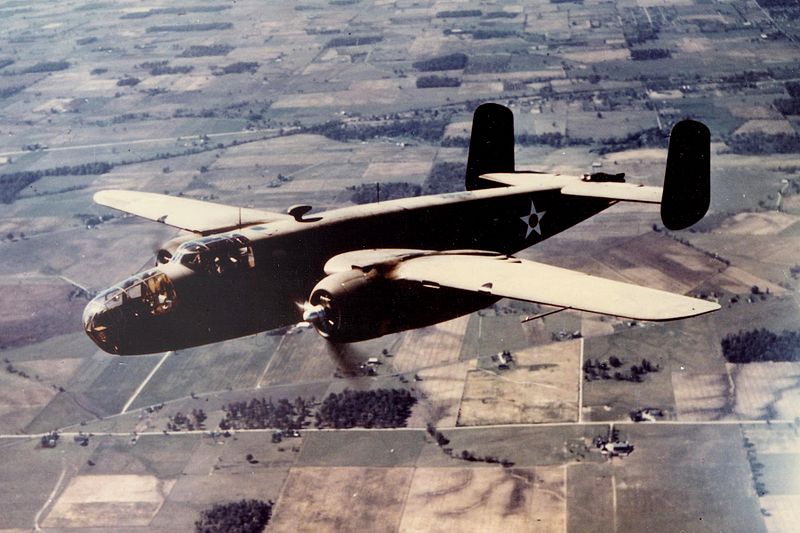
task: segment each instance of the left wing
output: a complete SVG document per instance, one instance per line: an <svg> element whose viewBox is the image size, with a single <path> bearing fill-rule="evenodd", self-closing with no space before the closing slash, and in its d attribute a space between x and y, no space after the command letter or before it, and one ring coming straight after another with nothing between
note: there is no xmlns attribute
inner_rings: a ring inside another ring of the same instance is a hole
<svg viewBox="0 0 800 533"><path fill-rule="evenodd" d="M393 259L396 263L387 275L388 279L420 282L429 287L441 286L501 297L530 301L547 305L641 320L662 321L684 318L708 313L721 308L717 303L594 276L566 269L487 252L422 252L401 251ZM385 259L391 250L354 252L333 258L340 267L347 265L364 268L357 260L360 256L370 262L368 254L375 258L382 252Z"/></svg>
<svg viewBox="0 0 800 533"><path fill-rule="evenodd" d="M247 208L242 208L192 199L145 192L118 190L103 190L93 196L95 203L158 222L203 235L230 230L238 227L260 223L266 223L279 220L292 219L289 215Z"/></svg>

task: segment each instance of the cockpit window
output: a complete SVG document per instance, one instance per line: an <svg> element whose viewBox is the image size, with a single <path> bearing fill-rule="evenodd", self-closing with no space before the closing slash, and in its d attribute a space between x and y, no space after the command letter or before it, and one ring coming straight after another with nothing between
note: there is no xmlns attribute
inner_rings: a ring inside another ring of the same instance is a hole
<svg viewBox="0 0 800 533"><path fill-rule="evenodd" d="M178 248L173 260L195 271L221 275L232 272L240 272L255 267L255 260L250 241L241 234L231 234L231 235L207 237L185 243Z"/></svg>
<svg viewBox="0 0 800 533"><path fill-rule="evenodd" d="M112 309L119 306L124 302L130 302L134 305L138 304L141 312L157 315L169 311L173 306L176 298L173 284L166 274L152 270L127 279L117 286L110 289L98 296L104 303L106 309Z"/></svg>

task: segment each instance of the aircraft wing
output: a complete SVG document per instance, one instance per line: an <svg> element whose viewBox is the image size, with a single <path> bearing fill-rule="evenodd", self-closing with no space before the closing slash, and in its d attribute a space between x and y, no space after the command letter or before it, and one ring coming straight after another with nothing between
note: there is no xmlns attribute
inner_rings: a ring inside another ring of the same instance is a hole
<svg viewBox="0 0 800 533"><path fill-rule="evenodd" d="M93 198L98 204L182 229L201 234L220 232L258 223L265 223L292 218L291 216L248 208L242 208L192 199L145 192L118 190L104 190L96 193Z"/></svg>
<svg viewBox="0 0 800 533"><path fill-rule="evenodd" d="M392 279L420 282L431 287L446 287L572 309L635 319L654 321L665 321L704 314L721 308L717 303L594 276L558 267L496 254L463 252L445 252L410 257L399 262L391 275Z"/></svg>

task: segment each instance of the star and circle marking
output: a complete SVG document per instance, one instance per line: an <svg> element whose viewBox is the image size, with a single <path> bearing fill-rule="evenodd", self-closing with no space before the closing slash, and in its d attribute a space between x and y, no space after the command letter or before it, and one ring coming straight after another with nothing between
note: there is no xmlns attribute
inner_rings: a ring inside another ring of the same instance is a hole
<svg viewBox="0 0 800 533"><path fill-rule="evenodd" d="M545 211L538 212L532 199L531 202L530 213L520 218L526 225L526 233L525 237L526 239L530 236L531 232L535 232L540 236L542 235L541 226L541 221L547 212Z"/></svg>

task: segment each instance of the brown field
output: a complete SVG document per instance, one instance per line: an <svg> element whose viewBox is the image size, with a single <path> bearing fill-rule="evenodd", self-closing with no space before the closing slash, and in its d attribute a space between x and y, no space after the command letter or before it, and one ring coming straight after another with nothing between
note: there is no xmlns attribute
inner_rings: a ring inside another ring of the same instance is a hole
<svg viewBox="0 0 800 533"><path fill-rule="evenodd" d="M0 375L0 433L16 433L22 431L56 395L57 391L49 386L14 375L7 373L4 369Z"/></svg>
<svg viewBox="0 0 800 533"><path fill-rule="evenodd" d="M565 470L561 467L539 467L530 469L474 468L419 468L415 470L401 520L399 530L405 532L441 530L470 532L511 531L563 532L565 527Z"/></svg>
<svg viewBox="0 0 800 533"><path fill-rule="evenodd" d="M431 169L432 161L392 161L390 162L378 162L370 163L363 175L362 179L366 181L380 181L391 180L408 181L418 183L422 182L428 175Z"/></svg>
<svg viewBox="0 0 800 533"><path fill-rule="evenodd" d="M717 233L722 233L738 235L774 235L797 223L800 217L795 216L780 212L772 211L774 212L752 212L740 213L729 218L722 223L715 231Z"/></svg>
<svg viewBox="0 0 800 533"><path fill-rule="evenodd" d="M328 379L332 378L336 371L336 367L327 350L326 342L313 331L309 330L283 336L282 340L271 357L265 374L263 374L257 385L261 387L280 384Z"/></svg>
<svg viewBox="0 0 800 533"><path fill-rule="evenodd" d="M619 272L627 281L677 293L685 293L715 274L725 265L699 252L659 234L651 232L634 238L622 245L608 249L605 254L594 256L598 260ZM630 253L632 249L636 250L635 254Z"/></svg>
<svg viewBox="0 0 800 533"><path fill-rule="evenodd" d="M679 420L718 420L731 416L730 380L728 374L706 374L683 372L676 371L672 373L672 382L675 398L676 413Z"/></svg>
<svg viewBox="0 0 800 533"><path fill-rule="evenodd" d="M40 341L56 335L72 332L79 328L81 314L87 302L85 298L73 297L75 288L63 281L37 280L28 283L22 278L7 278L0 282L0 301L8 303L0 307L0 335L3 345L10 346Z"/></svg>
<svg viewBox="0 0 800 533"><path fill-rule="evenodd" d="M461 351L463 336L469 322L469 316L464 316L432 326L406 332L402 335L400 343L397 347L392 360L392 364L395 370L401 372L408 372L429 367L444 365L457 362Z"/></svg>
<svg viewBox="0 0 800 533"><path fill-rule="evenodd" d="M396 531L403 511L403 503L413 475L413 468L356 468L346 467L334 468L304 467L291 470L270 524L270 530L277 532L317 532L358 531L371 532Z"/></svg>
<svg viewBox="0 0 800 533"><path fill-rule="evenodd" d="M576 340L529 348L514 353L515 364L508 370L485 369L479 368L469 371L459 412L458 422L459 426L517 423L533 423L577 420L577 383L581 341Z"/></svg>
<svg viewBox="0 0 800 533"><path fill-rule="evenodd" d="M790 134L794 132L792 126L788 120L784 119L780 120L758 119L749 120L734 132L734 135L743 134L760 133L773 134Z"/></svg>
<svg viewBox="0 0 800 533"><path fill-rule="evenodd" d="M729 371L734 378L735 404L736 414L745 419L757 419L766 418L793 419L800 415L800 363L786 362L769 362L767 363L753 363L738 365L729 365Z"/></svg>
<svg viewBox="0 0 800 533"><path fill-rule="evenodd" d="M767 494L759 499L760 504L762 509L766 511L764 520L768 531L777 533L794 531L800 521L800 495L773 495Z"/></svg>
<svg viewBox="0 0 800 533"><path fill-rule="evenodd" d="M61 495L44 522L45 527L101 527L144 526L148 525L160 508L176 480L160 480L154 476L136 475L82 475L74 477Z"/></svg>
<svg viewBox="0 0 800 533"><path fill-rule="evenodd" d="M744 433L752 445L756 460L762 467L758 474L758 478L763 484L766 493L759 498L760 506L766 511L764 519L769 532L793 531L800 519L800 449L800 439L796 425L781 425L746 426Z"/></svg>
<svg viewBox="0 0 800 533"><path fill-rule="evenodd" d="M465 384L468 368L474 368L474 360L420 370L417 374L422 380L415 385L421 396L408 421L408 427L424 427L428 422L437 426L448 427L455 426L458 416L458 410Z"/></svg>

